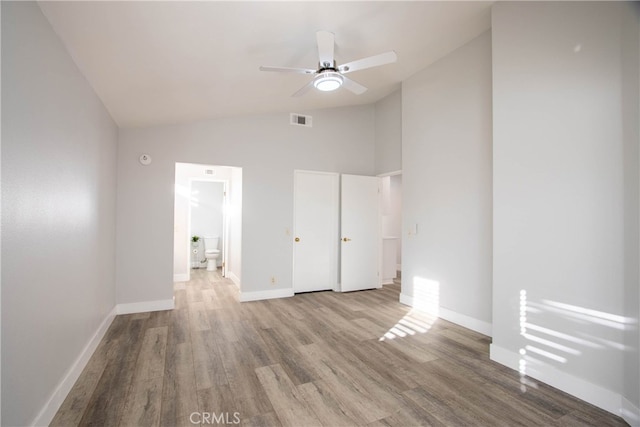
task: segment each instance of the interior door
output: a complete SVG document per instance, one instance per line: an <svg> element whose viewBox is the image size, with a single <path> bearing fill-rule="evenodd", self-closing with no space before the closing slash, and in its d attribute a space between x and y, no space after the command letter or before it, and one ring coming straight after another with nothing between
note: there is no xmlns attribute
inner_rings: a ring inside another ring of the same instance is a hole
<svg viewBox="0 0 640 427"><path fill-rule="evenodd" d="M378 177L349 175L342 175L341 184L341 291L353 291L380 287L379 273L379 181Z"/></svg>
<svg viewBox="0 0 640 427"><path fill-rule="evenodd" d="M339 174L330 173L303 171L294 171L294 200L293 287L295 293L333 289L337 287L338 232Z"/></svg>

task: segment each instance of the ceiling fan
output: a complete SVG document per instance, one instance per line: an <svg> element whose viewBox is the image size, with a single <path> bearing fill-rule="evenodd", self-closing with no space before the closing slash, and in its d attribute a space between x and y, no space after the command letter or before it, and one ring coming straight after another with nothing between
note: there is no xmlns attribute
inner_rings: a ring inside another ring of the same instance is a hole
<svg viewBox="0 0 640 427"><path fill-rule="evenodd" d="M358 95L364 93L367 88L352 80L346 77L345 74L352 72L396 62L397 58L396 52L392 51L354 61L338 66L336 64L334 57L334 34L327 31L317 31L316 35L319 57L319 64L317 70L313 69L281 67L263 66L259 67L261 71L267 71L286 72L308 74L315 74L314 78L307 84L291 96L297 97L302 95L313 87L321 91L332 91L337 89L342 86L348 90Z"/></svg>

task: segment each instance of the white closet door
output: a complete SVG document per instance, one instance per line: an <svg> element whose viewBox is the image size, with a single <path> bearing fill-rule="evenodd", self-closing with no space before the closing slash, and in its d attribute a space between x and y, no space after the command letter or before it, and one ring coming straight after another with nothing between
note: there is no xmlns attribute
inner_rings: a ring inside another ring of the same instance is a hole
<svg viewBox="0 0 640 427"><path fill-rule="evenodd" d="M342 175L341 184L341 291L353 291L380 287L380 282L378 274L379 254L379 178L367 176Z"/></svg>
<svg viewBox="0 0 640 427"><path fill-rule="evenodd" d="M338 233L339 199L339 174L305 171L294 171L294 204L293 283L294 293L303 292L335 289L337 285Z"/></svg>

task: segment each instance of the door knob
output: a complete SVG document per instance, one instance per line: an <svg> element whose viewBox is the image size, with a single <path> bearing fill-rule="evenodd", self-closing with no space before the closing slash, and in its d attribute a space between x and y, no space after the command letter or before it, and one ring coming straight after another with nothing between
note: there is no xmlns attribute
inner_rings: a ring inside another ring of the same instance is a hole
<svg viewBox="0 0 640 427"><path fill-rule="evenodd" d="M295 239L295 242L300 242L300 238L299 237L295 237L294 241Z"/></svg>
<svg viewBox="0 0 640 427"><path fill-rule="evenodd" d="M353 240L352 239L345 237L342 239L345 243L346 242Z"/></svg>

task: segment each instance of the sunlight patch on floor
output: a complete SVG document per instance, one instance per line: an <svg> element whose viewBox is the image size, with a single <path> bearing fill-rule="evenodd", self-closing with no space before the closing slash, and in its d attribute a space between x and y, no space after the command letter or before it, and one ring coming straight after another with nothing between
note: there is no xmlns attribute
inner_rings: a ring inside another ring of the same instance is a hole
<svg viewBox="0 0 640 427"><path fill-rule="evenodd" d="M429 331L438 317L439 309L439 299L440 283L434 280L418 277L414 277L413 282L413 308L378 340L383 341L389 339L401 338L418 334L423 334Z"/></svg>
<svg viewBox="0 0 640 427"><path fill-rule="evenodd" d="M416 309L412 309L381 337L380 336L379 341L392 340L392 339L401 338L418 334L423 334L429 331L437 319L436 317Z"/></svg>

